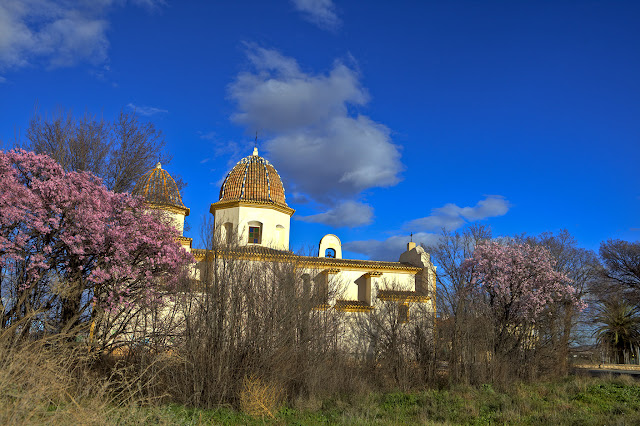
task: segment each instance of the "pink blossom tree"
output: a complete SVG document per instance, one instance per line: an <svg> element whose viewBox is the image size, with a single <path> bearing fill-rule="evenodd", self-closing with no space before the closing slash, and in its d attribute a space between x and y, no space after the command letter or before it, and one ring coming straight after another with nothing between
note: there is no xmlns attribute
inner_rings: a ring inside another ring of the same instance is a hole
<svg viewBox="0 0 640 426"><path fill-rule="evenodd" d="M470 284L475 287L486 300L489 314L492 318L495 332L495 349L497 355L506 355L512 351L535 346L541 337L540 330L535 326L554 303L567 302L575 305L578 310L583 309L583 305L576 296L576 290L571 284L571 280L565 275L556 271L554 261L548 250L540 246L516 243L501 243L494 241L487 241L476 246L472 257L465 261L464 268L471 272L472 279Z"/></svg>
<svg viewBox="0 0 640 426"><path fill-rule="evenodd" d="M163 292L175 285L180 273L193 258L175 242L176 231L159 216L143 209L143 200L126 194L117 194L108 190L96 176L86 172L66 172L50 157L21 150L0 152L0 280L2 327L7 326L23 318L37 314L56 330L68 330L100 311L113 311L125 306L150 304L159 301Z"/></svg>

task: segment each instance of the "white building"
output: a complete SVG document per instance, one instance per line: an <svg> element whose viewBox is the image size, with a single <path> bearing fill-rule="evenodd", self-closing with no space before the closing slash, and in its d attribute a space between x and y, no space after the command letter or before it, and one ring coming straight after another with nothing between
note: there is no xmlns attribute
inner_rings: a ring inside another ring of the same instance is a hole
<svg viewBox="0 0 640 426"><path fill-rule="evenodd" d="M234 255L257 262L292 262L301 270L301 286L311 286L317 291L329 291L330 283L341 283L339 292L332 292L318 309L332 309L345 312L370 312L380 307L383 301L398 303L401 315L400 321L408 321L412 316L411 312L420 307L421 316L425 312L435 318L435 299L436 281L435 270L428 253L414 243L409 243L405 252L400 254L398 262L346 259L342 257L341 242L337 235L327 234L320 239L317 256L300 256L289 251L290 223L294 210L287 205L283 183L277 171L272 164L258 154L256 147L253 154L240 160L227 175L220 190L219 200L211 204L210 212L214 215L215 233L220 236L223 242L235 246ZM198 263L194 269L194 278L199 280L199 272L211 251L191 248L191 239L182 236L185 216L189 215L189 209L185 207L175 182L159 164L141 178L132 193L145 197L149 207L166 211L180 234L179 241L195 258Z"/></svg>

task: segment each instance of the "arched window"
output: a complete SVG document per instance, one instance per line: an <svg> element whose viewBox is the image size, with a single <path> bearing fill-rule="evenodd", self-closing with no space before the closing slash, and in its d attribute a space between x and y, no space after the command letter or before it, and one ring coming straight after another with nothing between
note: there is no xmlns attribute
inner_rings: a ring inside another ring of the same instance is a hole
<svg viewBox="0 0 640 426"><path fill-rule="evenodd" d="M307 273L306 273L302 275L302 284L303 296L305 299L310 297L311 293L311 279L309 274Z"/></svg>
<svg viewBox="0 0 640 426"><path fill-rule="evenodd" d="M279 250L280 249L284 248L285 244L285 229L282 225L278 225L277 224L276 229L275 241L278 246Z"/></svg>
<svg viewBox="0 0 640 426"><path fill-rule="evenodd" d="M327 248L325 252L325 257L328 258L336 258L336 250L332 248Z"/></svg>
<svg viewBox="0 0 640 426"><path fill-rule="evenodd" d="M223 224L224 240L226 244L231 244L233 239L233 224L229 222L227 222Z"/></svg>

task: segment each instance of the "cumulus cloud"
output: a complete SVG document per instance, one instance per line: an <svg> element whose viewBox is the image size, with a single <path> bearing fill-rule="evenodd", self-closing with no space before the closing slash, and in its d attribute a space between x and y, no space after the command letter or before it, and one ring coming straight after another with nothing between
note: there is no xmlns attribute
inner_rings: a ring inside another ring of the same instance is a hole
<svg viewBox="0 0 640 426"><path fill-rule="evenodd" d="M303 14L304 18L315 24L322 29L333 30L337 29L340 25L340 20L335 11L335 6L331 0L292 0L294 7Z"/></svg>
<svg viewBox="0 0 640 426"><path fill-rule="evenodd" d="M157 114L164 113L168 113L168 110L147 106L138 106L131 103L130 103L126 106L136 113L143 116L151 116Z"/></svg>
<svg viewBox="0 0 640 426"><path fill-rule="evenodd" d="M373 209L370 205L363 203L348 200L341 203L326 212L308 216L296 217L297 220L313 223L322 223L336 228L343 227L356 227L371 224L373 220Z"/></svg>
<svg viewBox="0 0 640 426"><path fill-rule="evenodd" d="M507 213L511 205L504 197L497 195L489 195L472 207L460 207L452 203L447 204L442 207L432 209L430 216L413 220L405 224L404 228L408 230L418 230L422 232L413 233L413 241L419 244L432 245L438 242L440 234L426 231L438 231L444 228L448 230L456 230L467 223L492 217L501 216ZM410 240L410 235L396 235L383 240L369 240L346 242L342 247L346 250L366 255L371 259L397 261L401 253L406 250L406 245Z"/></svg>
<svg viewBox="0 0 640 426"><path fill-rule="evenodd" d="M0 69L16 69L42 61L48 68L67 67L85 61L95 65L104 64L107 60L109 44L106 34L109 25L107 17L110 7L123 2L116 0L82 1L64 0L60 1L48 0L3 0L0 4ZM147 5L161 5L165 1L149 0L138 0L137 3Z"/></svg>
<svg viewBox="0 0 640 426"><path fill-rule="evenodd" d="M363 190L374 187L385 187L395 185L403 168L400 158L400 149L392 141L387 127L362 114L351 114L348 109L366 105L370 95L360 84L358 73L337 60L327 74L315 74L302 71L296 60L285 56L274 50L248 45L248 57L253 67L251 71L241 73L229 87L230 98L237 103L237 111L232 117L233 121L265 133L270 136L264 143L270 159L287 180L291 192L307 194L311 199L329 205L336 205L342 200L356 197Z"/></svg>
<svg viewBox="0 0 640 426"><path fill-rule="evenodd" d="M488 195L485 199L481 200L473 207L460 207L452 203L447 204L442 207L432 209L430 216L413 220L404 225L405 229L412 229L428 231L438 230L444 228L448 230L454 230L462 226L466 223L487 218L501 216L507 213L510 207L510 203L504 197L497 195Z"/></svg>
<svg viewBox="0 0 640 426"><path fill-rule="evenodd" d="M370 259L392 261L397 261L402 253L406 251L407 243L411 241L410 235L395 235L382 241L378 240L365 240L348 242L342 245L342 249L353 252L365 255ZM440 237L438 234L430 233L417 233L413 235L413 241L419 244L431 245L437 243Z"/></svg>

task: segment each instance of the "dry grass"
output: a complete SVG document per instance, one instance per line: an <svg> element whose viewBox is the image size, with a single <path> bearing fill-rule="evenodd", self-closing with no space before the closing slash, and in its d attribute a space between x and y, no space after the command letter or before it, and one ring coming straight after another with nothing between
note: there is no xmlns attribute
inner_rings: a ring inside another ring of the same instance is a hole
<svg viewBox="0 0 640 426"><path fill-rule="evenodd" d="M588 369L596 369L617 370L636 371L640 371L640 365L626 364L611 364L606 363L602 364L578 364L574 365L575 368Z"/></svg>
<svg viewBox="0 0 640 426"><path fill-rule="evenodd" d="M59 335L34 340L17 338L16 327L9 327L0 333L0 424L6 425L19 424L85 424L94 425L120 423L138 423L146 421L147 415L137 407L135 381L121 371L117 374L95 367L100 363L96 355L89 353L87 346L72 342L69 336Z"/></svg>
<svg viewBox="0 0 640 426"><path fill-rule="evenodd" d="M275 418L275 414L281 405L283 392L280 387L272 383L266 383L256 377L245 377L243 381L243 386L240 395L240 406L242 411L254 417L263 417Z"/></svg>

